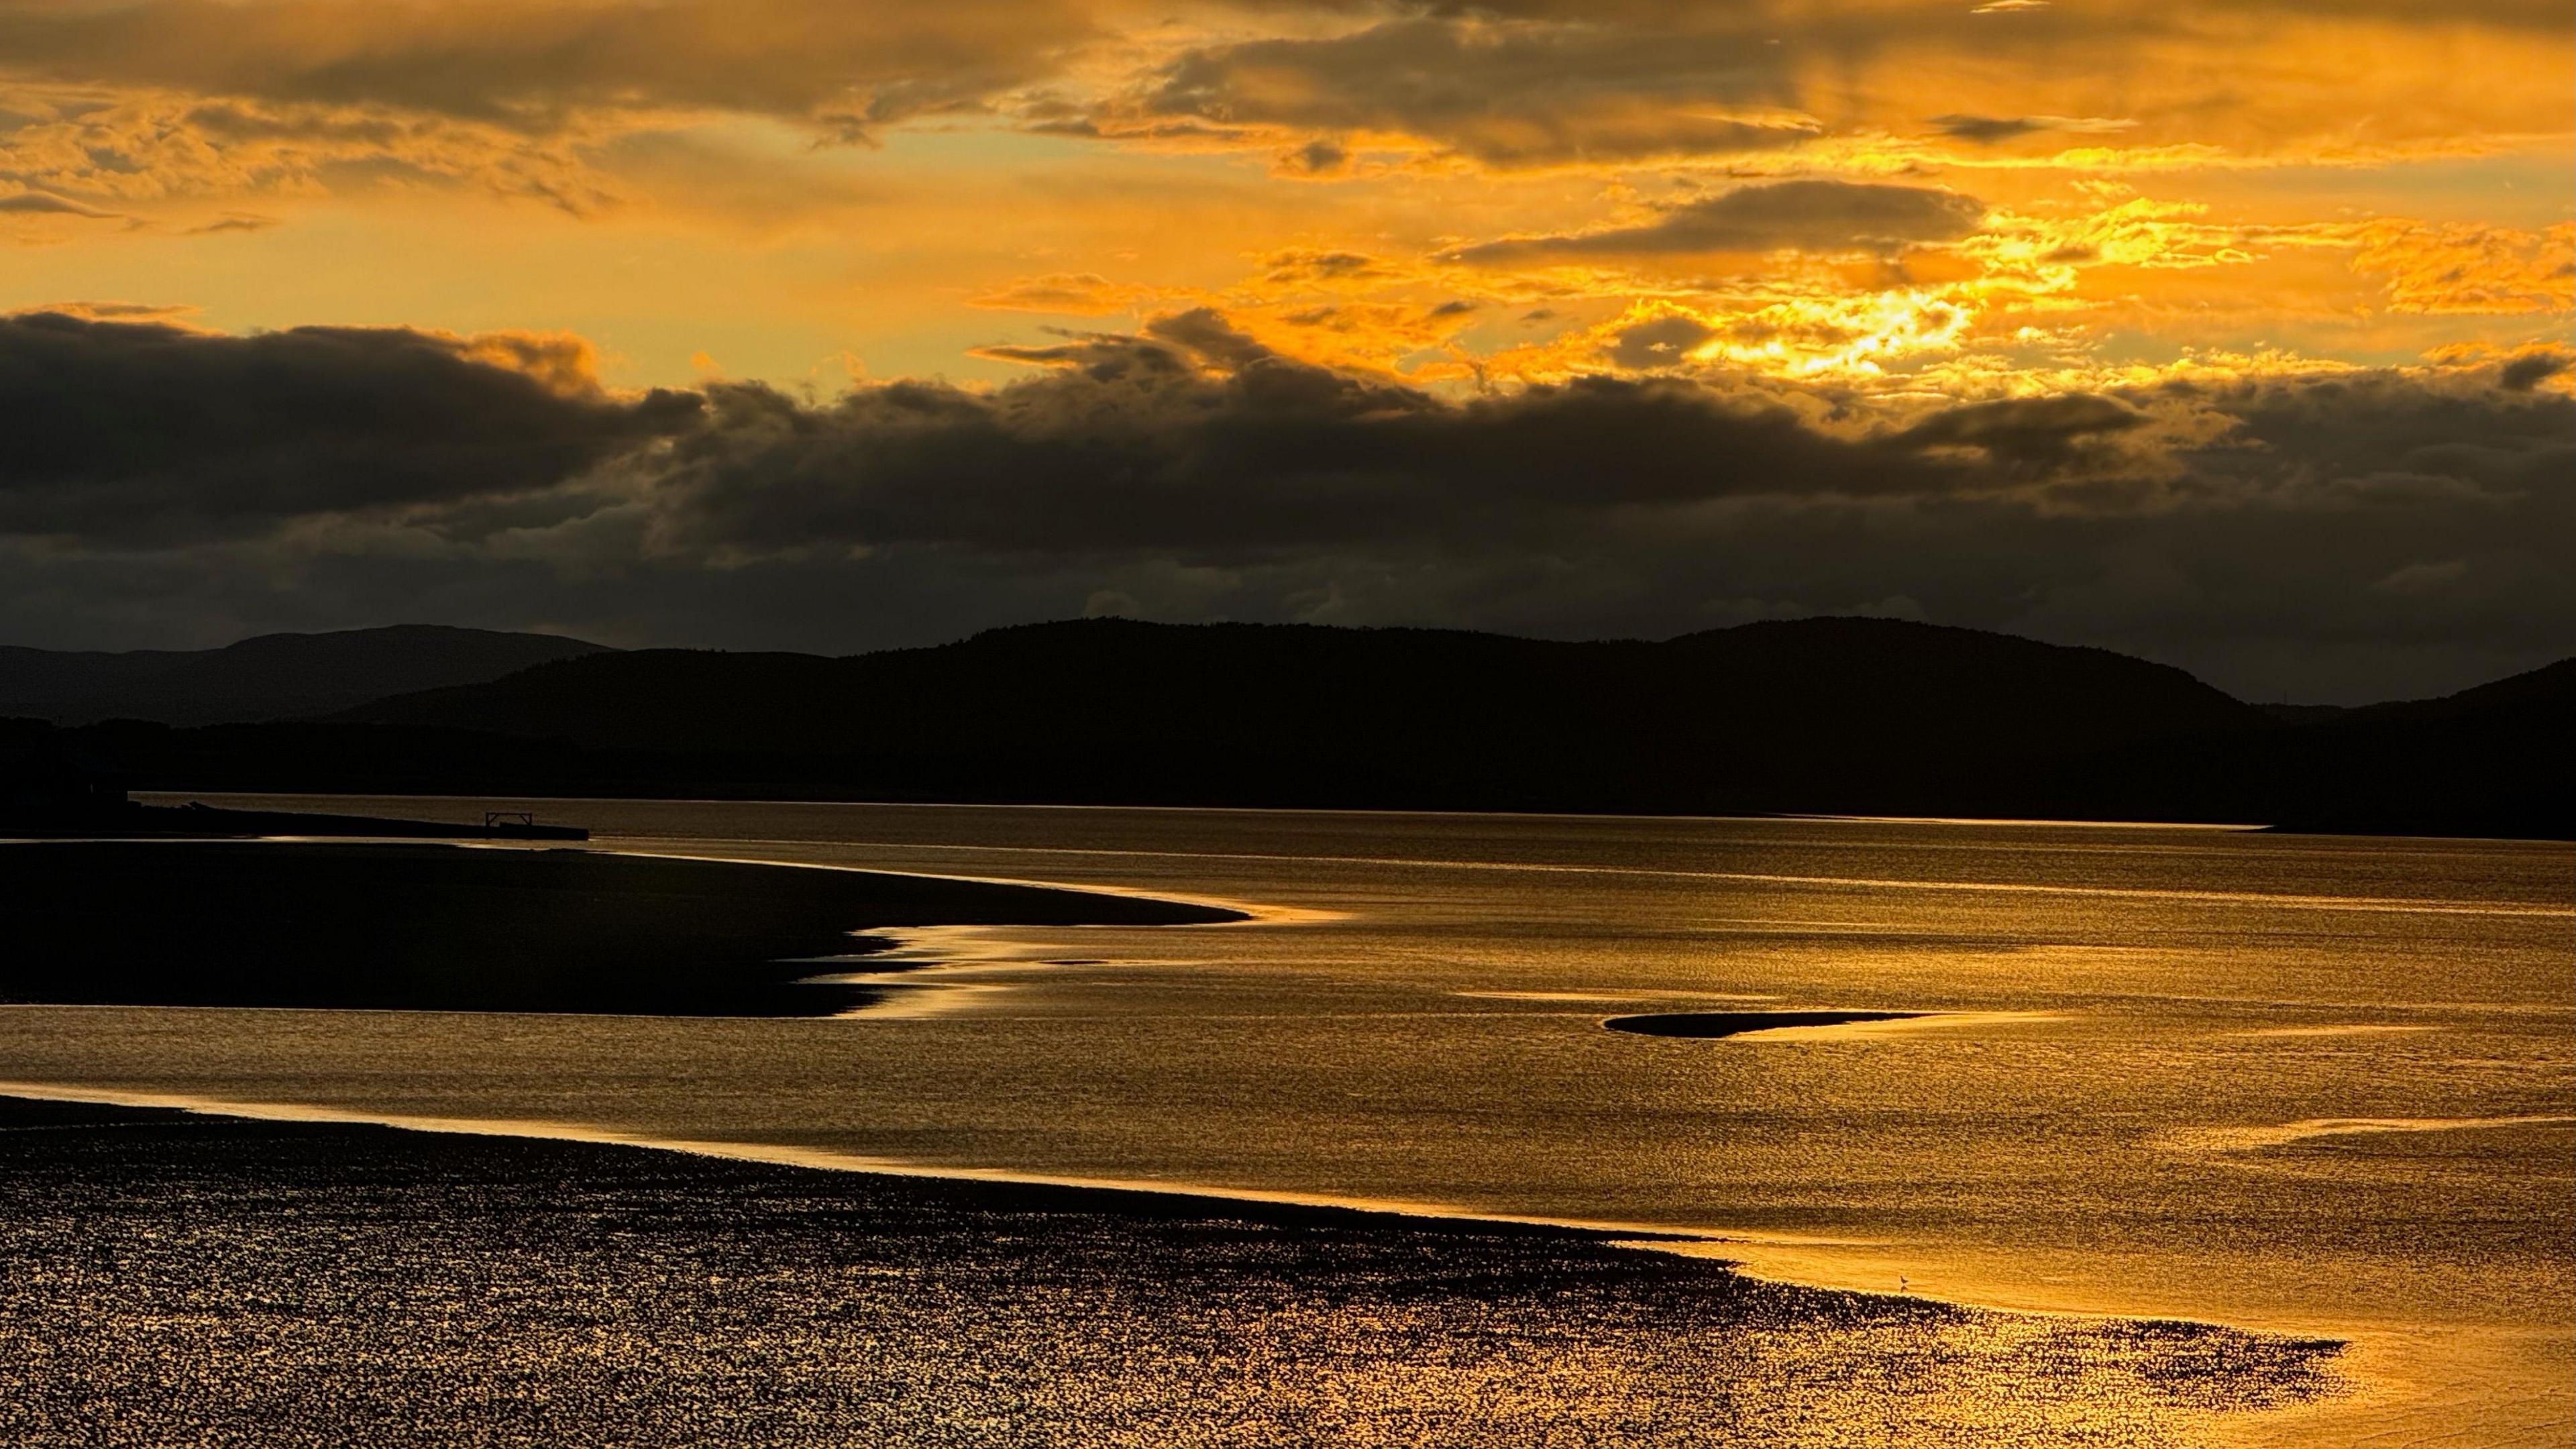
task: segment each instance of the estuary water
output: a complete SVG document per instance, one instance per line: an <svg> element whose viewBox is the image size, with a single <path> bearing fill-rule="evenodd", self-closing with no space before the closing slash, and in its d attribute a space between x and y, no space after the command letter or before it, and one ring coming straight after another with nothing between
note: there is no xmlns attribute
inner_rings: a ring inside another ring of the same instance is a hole
<svg viewBox="0 0 2576 1449"><path fill-rule="evenodd" d="M886 1001L844 1018L778 1020L17 1006L0 1010L0 1079L59 1091L686 1143L797 1160L1271 1196L1681 1231L1759 1275L2022 1309L2180 1317L2349 1340L2349 1395L2231 1424L2249 1442L2565 1444L2576 1412L2576 848L2556 844L2304 837L2197 828L1830 820L1726 820L680 802L539 802L540 817L590 825L598 848L1081 885L1243 906L1248 925L901 930ZM1604 1030L1622 1014L1778 1009L1931 1013L1920 1017L1695 1041ZM498 802L264 797L217 802L470 819Z"/></svg>

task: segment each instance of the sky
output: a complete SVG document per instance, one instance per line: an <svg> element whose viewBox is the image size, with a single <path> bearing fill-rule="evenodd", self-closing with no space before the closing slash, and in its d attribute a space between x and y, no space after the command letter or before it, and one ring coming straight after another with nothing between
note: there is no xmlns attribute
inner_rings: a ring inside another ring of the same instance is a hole
<svg viewBox="0 0 2576 1449"><path fill-rule="evenodd" d="M203 647L266 631L427 622L554 630L613 644L859 651L1081 614L1481 628L1555 637L1652 636L1813 614L1882 614L2115 648L2182 666L2245 698L2339 703L2442 693L2576 653L2576 25L2558 0L1515 0L1472 6L1364 0L941 0L0 0L0 642L88 648Z"/></svg>

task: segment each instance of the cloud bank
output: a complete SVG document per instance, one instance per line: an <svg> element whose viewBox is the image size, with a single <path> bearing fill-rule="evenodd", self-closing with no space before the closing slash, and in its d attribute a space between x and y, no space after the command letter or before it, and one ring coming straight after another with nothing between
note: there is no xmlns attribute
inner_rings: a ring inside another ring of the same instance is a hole
<svg viewBox="0 0 2576 1449"><path fill-rule="evenodd" d="M995 390L898 380L819 401L744 382L631 395L599 388L576 341L331 327L235 338L163 324L36 313L0 323L0 633L30 642L132 646L409 618L570 629L610 640L847 650L946 638L985 625L1095 610L1158 617L1451 624L1563 635L1668 633L1790 613L1884 611L2132 649L2255 693L2357 698L2445 689L2568 652L2576 598L2576 401L2547 388L2548 360L2450 372L2362 372L1902 409L1764 383L1603 377L1462 400L1287 359L1206 309L1018 351L1039 373Z"/></svg>

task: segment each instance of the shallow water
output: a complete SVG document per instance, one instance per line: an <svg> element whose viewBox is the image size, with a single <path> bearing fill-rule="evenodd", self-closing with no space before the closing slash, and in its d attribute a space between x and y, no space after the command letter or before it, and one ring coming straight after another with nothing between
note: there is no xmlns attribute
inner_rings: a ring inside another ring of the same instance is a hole
<svg viewBox="0 0 2576 1449"><path fill-rule="evenodd" d="M1107 886L1267 907L1250 927L913 930L902 953L929 962L875 1015L816 1021L39 1008L0 1010L0 1078L404 1116L536 1121L927 1166L1436 1206L1479 1213L1700 1229L1761 1273L2006 1306L2177 1316L2353 1338L2363 1391L2344 1402L2248 1420L2246 1433L2330 1444L2375 1431L2492 1443L2565 1443L2576 1364L2576 852L2563 845L2293 837L2201 830L1927 824L622 802L544 805L618 848ZM1691 1041L1605 1031L1614 1015L1795 1009L1930 1012L1934 1016ZM469 816L488 802L335 801L333 809Z"/></svg>

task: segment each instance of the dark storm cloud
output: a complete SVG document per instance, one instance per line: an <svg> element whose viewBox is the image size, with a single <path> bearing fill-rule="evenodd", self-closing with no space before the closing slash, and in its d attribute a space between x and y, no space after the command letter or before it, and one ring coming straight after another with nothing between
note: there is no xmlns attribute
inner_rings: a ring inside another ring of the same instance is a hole
<svg viewBox="0 0 2576 1449"><path fill-rule="evenodd" d="M1454 405L1415 391L1251 352L1187 314L1161 330L1177 349L1161 364L1142 362L1164 339L1089 339L1047 358L1063 371L986 397L919 383L873 388L818 410L758 387L719 390L711 423L657 458L656 518L665 545L707 550L791 550L819 546L921 544L1035 554L1161 550L1200 565L1270 560L1301 549L1407 548L1482 540L1495 548L1539 543L1635 509L1671 508L1763 492L1873 494L1944 487L1946 467L1866 442L1834 439L1805 428L1787 409L1729 401L1696 386L1597 380ZM1241 355L1240 363L1207 373L1209 360Z"/></svg>
<svg viewBox="0 0 2576 1449"><path fill-rule="evenodd" d="M2020 464L2063 465L2088 443L2147 425L2147 417L2128 404L2096 395L2070 394L2054 396L2010 399L1951 408L1926 418L1896 435L1899 445L1979 449L1997 460Z"/></svg>
<svg viewBox="0 0 2576 1449"><path fill-rule="evenodd" d="M1208 364L1235 371L1276 355L1271 350L1232 325L1216 310L1202 307L1148 321L1145 335L1181 346Z"/></svg>
<svg viewBox="0 0 2576 1449"><path fill-rule="evenodd" d="M2496 504L2576 492L2576 404L2564 395L2467 383L2433 384L2399 373L2365 372L2242 384L2201 395L2205 405L2239 424L2223 449L2208 449L2212 469L2241 480L2257 477L2278 494L2362 505L2424 491L2431 495Z"/></svg>
<svg viewBox="0 0 2576 1449"><path fill-rule="evenodd" d="M200 538L266 530L288 520L545 488L693 412L696 399L663 393L636 403L612 401L586 382L575 345L530 338L464 340L398 329L309 328L237 338L155 324L40 313L0 317L0 533L105 539Z"/></svg>
<svg viewBox="0 0 2576 1449"><path fill-rule="evenodd" d="M1687 362L1690 351L1719 335L1715 330L1688 316L1676 314L1653 318L1621 329L1603 355L1621 370L1640 372L1674 367Z"/></svg>
<svg viewBox="0 0 2576 1449"><path fill-rule="evenodd" d="M1906 415L1789 391L1731 393L1697 381L1605 378L1460 400L1280 358L1209 310L1012 351L1044 370L998 390L896 381L819 403L750 383L647 396L611 396L542 342L470 343L412 333L320 328L244 339L55 317L8 319L0 336L0 630L33 643L198 643L214 632L420 619L558 627L624 641L845 649L934 640L987 624L1104 609L1163 617L1456 624L1556 634L1661 633L1781 614L1870 610L2109 644L2200 668L2238 689L2368 697L2454 687L2576 647L2576 403L2487 373L2366 373L1998 401Z"/></svg>
<svg viewBox="0 0 2576 1449"><path fill-rule="evenodd" d="M2576 358L2562 352L2543 351L2517 357L2500 368L2499 384L2509 391L2529 391L2543 381L2576 367Z"/></svg>
<svg viewBox="0 0 2576 1449"><path fill-rule="evenodd" d="M1649 256L1785 250L1893 252L1911 245L1957 240L1976 231L1987 209L1978 199L1944 189L1810 179L1747 186L1677 206L1642 225L1584 233L1506 239L1462 248L1450 255L1461 261L1499 263L1554 256Z"/></svg>

